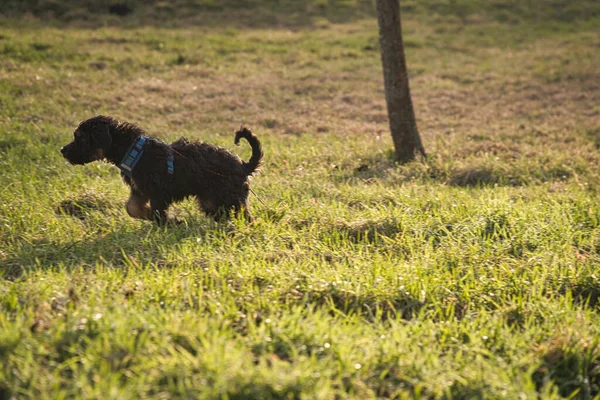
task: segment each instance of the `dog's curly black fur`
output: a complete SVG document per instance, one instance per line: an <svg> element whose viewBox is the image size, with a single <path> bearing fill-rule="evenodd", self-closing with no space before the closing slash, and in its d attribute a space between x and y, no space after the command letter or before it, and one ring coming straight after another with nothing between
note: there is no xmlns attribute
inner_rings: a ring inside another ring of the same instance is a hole
<svg viewBox="0 0 600 400"><path fill-rule="evenodd" d="M252 156L248 162L244 162L236 155L225 149L201 142L191 142L183 138L169 145L154 138L149 138L144 147L144 153L129 177L121 173L125 183L130 186L131 192L126 208L129 215L135 218L154 220L162 225L167 221L166 212L170 204L195 195L201 209L208 215L217 220L229 217L232 212L236 215L242 214L249 220L253 220L248 208L249 178L259 167L263 154L260 142L250 130L243 128L236 133L235 144L239 144L241 138L247 139L252 148ZM82 122L74 132L74 140L60 150L63 155L71 164L85 164L98 160L105 160L115 165L119 164L133 143L146 133L136 125L105 116L97 116ZM174 156L174 174L168 174L167 162L170 147Z"/></svg>

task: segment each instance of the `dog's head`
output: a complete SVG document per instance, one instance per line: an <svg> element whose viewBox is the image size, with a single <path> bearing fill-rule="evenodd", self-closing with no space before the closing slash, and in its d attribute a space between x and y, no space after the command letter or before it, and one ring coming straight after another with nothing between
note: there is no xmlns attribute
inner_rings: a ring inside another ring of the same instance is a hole
<svg viewBox="0 0 600 400"><path fill-rule="evenodd" d="M104 159L108 150L111 146L112 142L110 128L117 125L117 121L110 117L102 116L97 116L86 120L81 123L74 132L74 141L61 148L61 152L66 159L72 164L86 164L93 161Z"/></svg>

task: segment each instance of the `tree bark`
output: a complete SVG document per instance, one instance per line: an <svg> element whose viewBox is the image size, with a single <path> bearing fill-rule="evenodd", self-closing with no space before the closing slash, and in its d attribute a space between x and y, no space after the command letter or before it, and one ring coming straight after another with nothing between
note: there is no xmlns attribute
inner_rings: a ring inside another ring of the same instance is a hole
<svg viewBox="0 0 600 400"><path fill-rule="evenodd" d="M407 162L415 159L416 153L421 153L424 157L426 156L417 127L410 91L401 30L400 11L399 0L376 0L379 29L379 35L386 97L391 134L394 142L396 160L400 162Z"/></svg>

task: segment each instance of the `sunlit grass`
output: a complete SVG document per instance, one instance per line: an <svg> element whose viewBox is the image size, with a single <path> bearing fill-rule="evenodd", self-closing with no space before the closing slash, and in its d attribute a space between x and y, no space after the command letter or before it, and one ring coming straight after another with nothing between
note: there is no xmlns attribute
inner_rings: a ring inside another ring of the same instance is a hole
<svg viewBox="0 0 600 400"><path fill-rule="evenodd" d="M399 167L391 158L375 22L362 2L347 2L344 21L326 20L332 2L310 2L314 9L301 11L293 30L270 26L266 12L258 30L238 26L161 28L136 25L135 13L129 29L111 26L95 29L45 27L36 22L2 20L0 35L0 398L489 398L592 398L600 394L599 295L600 248L598 38L589 19L569 24L572 8L565 6L565 17L546 9L547 22L534 19L530 7L502 18L503 7L478 13L466 2L454 6L447 19L441 13L448 4L407 2L404 27L413 96L428 159ZM128 194L114 167L99 162L78 168L65 163L59 152L80 120L102 112L133 122L165 141L184 136L224 146L248 159L249 148L233 146L233 131L245 123L260 137L266 153L263 171L253 180L255 225L239 221L216 225L200 214L190 200L169 211L185 223L164 228L128 218L123 206ZM195 2L217 13L216 2Z"/></svg>

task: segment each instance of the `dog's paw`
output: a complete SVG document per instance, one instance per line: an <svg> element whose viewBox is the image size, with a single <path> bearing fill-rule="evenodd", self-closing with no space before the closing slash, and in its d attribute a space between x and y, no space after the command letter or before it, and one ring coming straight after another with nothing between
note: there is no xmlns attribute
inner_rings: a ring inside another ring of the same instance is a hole
<svg viewBox="0 0 600 400"><path fill-rule="evenodd" d="M186 224L186 220L176 217L171 217L167 222L168 224L173 225L182 225Z"/></svg>

